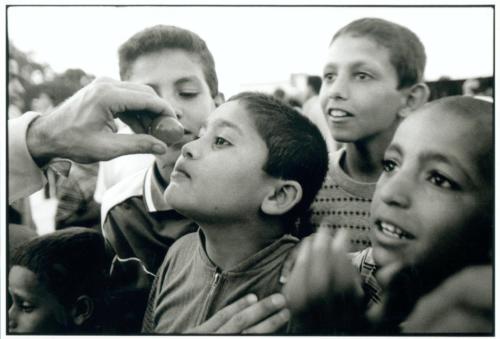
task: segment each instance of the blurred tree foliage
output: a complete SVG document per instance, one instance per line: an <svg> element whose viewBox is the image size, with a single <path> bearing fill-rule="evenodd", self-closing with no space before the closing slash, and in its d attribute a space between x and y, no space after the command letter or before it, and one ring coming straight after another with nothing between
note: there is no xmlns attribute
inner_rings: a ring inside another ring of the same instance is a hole
<svg viewBox="0 0 500 339"><path fill-rule="evenodd" d="M35 62L29 53L24 52L15 47L16 46L9 40L8 47L8 51L9 61L8 65L9 83L9 104L15 104L22 112L30 110L32 100L40 95L40 93L45 93L52 99L54 106L56 106L80 89L93 80L95 77L81 69L69 69L60 74L55 73L52 69L49 64Z"/></svg>

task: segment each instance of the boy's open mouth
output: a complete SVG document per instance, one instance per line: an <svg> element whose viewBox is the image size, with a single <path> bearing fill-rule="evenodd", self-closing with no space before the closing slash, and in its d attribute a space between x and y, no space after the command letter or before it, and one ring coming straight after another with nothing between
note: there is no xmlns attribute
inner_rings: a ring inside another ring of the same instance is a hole
<svg viewBox="0 0 500 339"><path fill-rule="evenodd" d="M348 117L353 115L344 110L340 109L330 108L332 109L328 109L328 116L332 118L343 118Z"/></svg>
<svg viewBox="0 0 500 339"><path fill-rule="evenodd" d="M415 237L411 234L392 224L384 221L378 220L375 223L376 227L383 233L389 237L408 240L415 239Z"/></svg>

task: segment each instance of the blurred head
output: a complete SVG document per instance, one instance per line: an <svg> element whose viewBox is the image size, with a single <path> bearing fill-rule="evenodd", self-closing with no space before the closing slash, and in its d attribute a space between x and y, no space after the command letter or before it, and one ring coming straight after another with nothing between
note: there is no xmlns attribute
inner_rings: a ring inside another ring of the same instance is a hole
<svg viewBox="0 0 500 339"><path fill-rule="evenodd" d="M491 103L468 97L447 97L430 103L404 121L397 130L384 156L384 171L379 180L373 198L371 216L374 222L372 233L373 254L377 265L384 266L396 262L424 267L444 274L469 264L485 263L491 258L494 198L493 161L493 113Z"/></svg>
<svg viewBox="0 0 500 339"><path fill-rule="evenodd" d="M213 111L217 104L221 102L221 97L218 91L218 82L213 58L204 41L196 34L187 30L173 26L157 25L136 33L119 48L119 59L120 75L122 80L149 85L159 96L169 102L174 109L179 120L185 128L185 137L177 144L169 146L169 150L164 156L157 156L157 162L161 174L167 180L183 145L187 142L193 140L209 113Z"/></svg>
<svg viewBox="0 0 500 339"><path fill-rule="evenodd" d="M317 76L308 76L307 79L307 85L310 90L312 95L318 95L320 91L322 82L321 77Z"/></svg>
<svg viewBox="0 0 500 339"><path fill-rule="evenodd" d="M332 130L332 134L338 142L354 142L375 137L381 134L387 134L391 136L395 129L408 112L421 106L428 98L428 89L422 82L426 58L424 48L417 36L405 27L381 19L365 18L352 22L338 31L334 36L329 47L323 73L323 83L320 94L321 105Z"/></svg>
<svg viewBox="0 0 500 339"><path fill-rule="evenodd" d="M239 221L266 216L275 216L284 217L285 224L291 224L301 214L307 210L323 181L327 171L328 159L326 144L317 127L295 110L281 101L270 96L256 93L243 93L233 97L226 103L222 105L208 118L206 127L202 131L199 139L184 146L182 155L178 160L166 193L167 199L173 207L194 220L219 218L223 220Z"/></svg>
<svg viewBox="0 0 500 339"><path fill-rule="evenodd" d="M18 247L13 254L9 276L9 290L13 303L8 312L9 332L18 333L70 333L76 331L92 330L93 318L97 300L102 294L106 287L106 272L108 267L103 238L100 233L85 228L73 227L61 231L57 231L31 240Z"/></svg>

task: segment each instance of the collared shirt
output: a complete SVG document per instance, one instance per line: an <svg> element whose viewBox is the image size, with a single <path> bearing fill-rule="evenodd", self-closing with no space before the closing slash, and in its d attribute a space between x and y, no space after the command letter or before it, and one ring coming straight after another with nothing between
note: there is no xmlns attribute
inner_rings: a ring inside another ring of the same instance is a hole
<svg viewBox="0 0 500 339"><path fill-rule="evenodd" d="M155 172L154 165L133 175L117 184L107 191L104 196L101 211L103 235L115 254L111 271L111 275L118 262L134 262L141 265L146 274L153 276L160 265L168 249L173 242L185 234L196 231L197 227L193 222L173 210L163 197L164 188Z"/></svg>
<svg viewBox="0 0 500 339"><path fill-rule="evenodd" d="M355 267L359 272L362 280L362 287L364 291L365 295L365 301L368 308L369 308L375 304L379 304L381 301L382 289L375 276L377 269L377 267L373 258L372 247L369 247L361 251L350 254L352 262Z"/></svg>

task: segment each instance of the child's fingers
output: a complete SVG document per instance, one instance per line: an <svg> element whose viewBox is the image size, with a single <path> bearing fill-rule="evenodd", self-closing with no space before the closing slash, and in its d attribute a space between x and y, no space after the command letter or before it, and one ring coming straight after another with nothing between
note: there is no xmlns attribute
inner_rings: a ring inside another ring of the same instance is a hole
<svg viewBox="0 0 500 339"><path fill-rule="evenodd" d="M310 281L316 288L319 291L327 287L330 276L330 270L331 262L335 259L330 248L332 237L330 231L325 227L320 227L318 231L314 236L310 257L308 265L309 269L309 274L308 276Z"/></svg>
<svg viewBox="0 0 500 339"><path fill-rule="evenodd" d="M298 251L295 264L294 269L299 265L304 265L307 261L308 256L309 258L309 252L310 252L313 239L312 237L308 237L308 238L303 239L298 250Z"/></svg>
<svg viewBox="0 0 500 339"><path fill-rule="evenodd" d="M396 262L391 264L390 264L383 267L378 270L376 274L376 278L380 285L385 288L389 285L392 280L396 275L403 267L402 263Z"/></svg>
<svg viewBox="0 0 500 339"><path fill-rule="evenodd" d="M301 244L300 244L290 251L286 258L280 273L280 280L279 280L281 284L286 284L293 268L295 264L300 247Z"/></svg>
<svg viewBox="0 0 500 339"><path fill-rule="evenodd" d="M284 309L273 315L261 322L243 331L242 333L247 334L266 334L275 333L281 328L290 320L291 314L288 309Z"/></svg>
<svg viewBox="0 0 500 339"><path fill-rule="evenodd" d="M187 331L186 333L196 333L200 334L209 333L213 333L217 332L220 328L228 323L232 319L234 315L240 312L248 307L253 304L257 303L257 298L255 294L250 294L242 298L227 306L220 310L208 320L199 326L193 329Z"/></svg>
<svg viewBox="0 0 500 339"><path fill-rule="evenodd" d="M331 243L331 246L334 251L337 252L347 253L348 245L349 242L348 235L347 231L343 229L340 229L334 236Z"/></svg>
<svg viewBox="0 0 500 339"><path fill-rule="evenodd" d="M297 258L295 264L286 284L283 286L282 292L293 312L300 310L304 307L308 299L308 294L310 289L309 282L309 255L312 243L310 237L303 240L297 254Z"/></svg>
<svg viewBox="0 0 500 339"><path fill-rule="evenodd" d="M286 301L284 296L280 294L273 294L250 306L236 313L234 313L230 320L218 329L216 333L242 333L242 331L255 325L260 325L265 328L270 327L275 323L277 319L270 320L270 323L266 323L266 318L284 308L286 304Z"/></svg>

